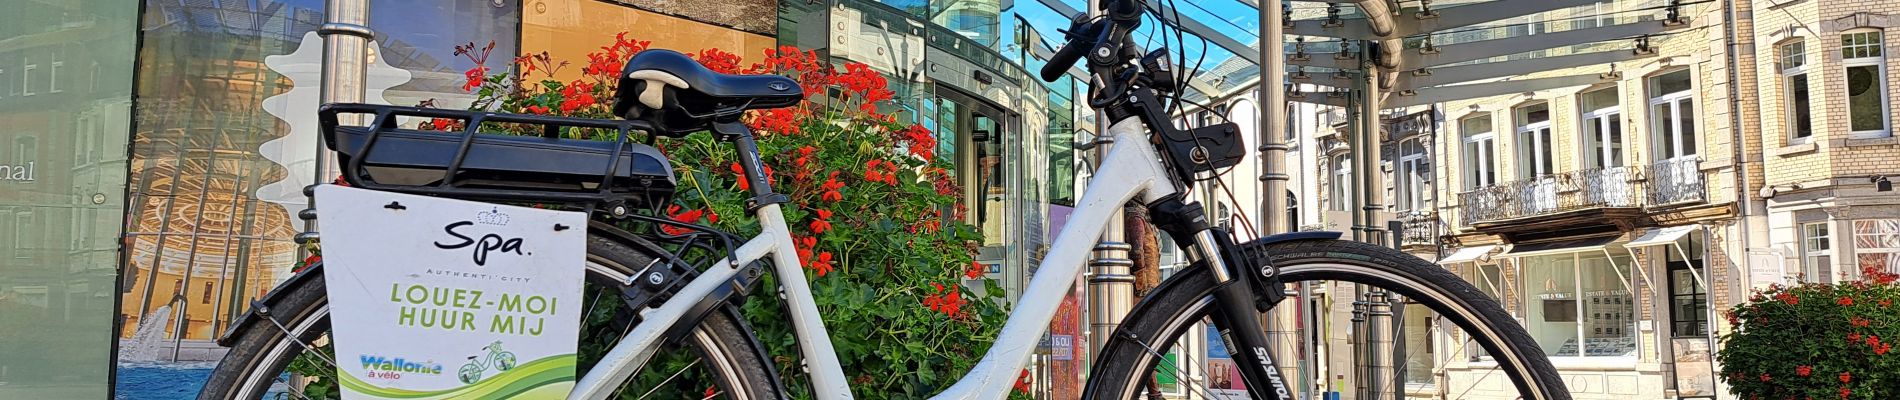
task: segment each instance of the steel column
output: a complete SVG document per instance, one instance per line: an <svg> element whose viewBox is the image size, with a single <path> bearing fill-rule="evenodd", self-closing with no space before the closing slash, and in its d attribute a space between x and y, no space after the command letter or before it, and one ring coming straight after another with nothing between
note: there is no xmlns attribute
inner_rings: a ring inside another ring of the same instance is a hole
<svg viewBox="0 0 1900 400"><path fill-rule="evenodd" d="M325 23L319 27L318 34L323 38L324 48L319 97L321 103L359 103L364 101L369 42L374 36L368 25L369 15L369 0L327 0L325 6ZM329 169L330 152L326 150L324 140L316 140L313 184L322 184L330 178ZM316 239L317 222L313 217L304 221L304 230L296 238L300 244ZM342 115L339 123L363 126L363 115ZM306 187L307 210L317 209L313 191ZM297 259L304 259L306 249L300 246Z"/></svg>

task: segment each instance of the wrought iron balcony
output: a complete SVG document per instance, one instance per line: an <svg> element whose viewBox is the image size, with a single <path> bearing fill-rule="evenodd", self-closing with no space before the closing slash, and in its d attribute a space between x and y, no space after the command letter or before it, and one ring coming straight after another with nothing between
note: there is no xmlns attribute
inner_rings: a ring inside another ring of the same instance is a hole
<svg viewBox="0 0 1900 400"><path fill-rule="evenodd" d="M1657 207L1704 201L1705 183L1695 156L1662 161L1651 165L1586 169L1503 183L1495 186L1460 193L1462 222L1465 226L1530 217L1546 216L1593 209L1625 209L1636 210L1646 207Z"/></svg>
<svg viewBox="0 0 1900 400"><path fill-rule="evenodd" d="M1401 246L1436 246L1438 242L1440 223L1436 212L1428 211L1413 211L1400 213L1399 217L1402 227L1400 234Z"/></svg>
<svg viewBox="0 0 1900 400"><path fill-rule="evenodd" d="M1664 206L1704 200L1706 184L1699 168L1699 163L1695 156L1667 160L1650 165L1646 175L1647 181L1645 186L1647 205L1653 207Z"/></svg>
<svg viewBox="0 0 1900 400"><path fill-rule="evenodd" d="M1640 171L1634 167L1611 167L1567 172L1502 183L1496 186L1477 189L1460 194L1463 223L1468 226L1481 223L1599 208L1634 208L1640 205L1642 190L1635 181Z"/></svg>

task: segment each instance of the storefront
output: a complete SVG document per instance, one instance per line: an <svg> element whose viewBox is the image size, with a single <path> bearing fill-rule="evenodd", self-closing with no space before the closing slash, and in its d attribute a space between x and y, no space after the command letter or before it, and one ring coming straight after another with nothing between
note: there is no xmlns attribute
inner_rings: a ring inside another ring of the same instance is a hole
<svg viewBox="0 0 1900 400"><path fill-rule="evenodd" d="M1439 262L1465 278L1485 294L1496 297L1525 328L1558 369L1577 398L1700 397L1716 391L1710 352L1715 311L1710 307L1710 282L1719 282L1705 265L1710 253L1708 234L1702 225L1689 224L1528 243L1465 246L1448 252ZM1435 358L1445 373L1439 384L1455 393L1468 393L1475 398L1503 398L1515 395L1507 380L1486 373L1496 366L1488 354L1453 329L1432 339L1445 342L1432 347L1445 355Z"/></svg>

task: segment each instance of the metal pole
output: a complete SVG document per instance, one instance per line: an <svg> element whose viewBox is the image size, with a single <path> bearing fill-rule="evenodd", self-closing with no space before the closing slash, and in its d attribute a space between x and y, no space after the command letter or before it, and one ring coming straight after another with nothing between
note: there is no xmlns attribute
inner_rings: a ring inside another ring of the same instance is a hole
<svg viewBox="0 0 1900 400"><path fill-rule="evenodd" d="M1127 258L1131 246L1125 242L1123 229L1124 223L1122 212L1111 216L1094 251L1088 279L1090 305L1089 310L1091 325L1090 333L1091 354L1098 353L1133 305L1133 276L1129 273L1133 262ZM1109 124L1104 114L1098 111L1095 114L1097 130L1093 162L1098 170L1112 146L1112 138L1106 135ZM1085 12L1093 18L1101 15L1099 0L1089 0Z"/></svg>
<svg viewBox="0 0 1900 400"><path fill-rule="evenodd" d="M1367 355L1367 364L1368 376L1364 381L1369 390L1367 400L1388 400L1394 398L1394 378L1390 373L1393 369L1393 354L1387 350L1394 348L1391 320L1393 316L1391 305L1385 291L1374 291L1367 294L1368 316L1365 329L1368 333L1369 351Z"/></svg>
<svg viewBox="0 0 1900 400"><path fill-rule="evenodd" d="M1383 124L1380 114L1382 94L1379 85L1378 51L1376 41L1366 41L1362 46L1361 69L1364 73L1360 81L1361 93L1360 134L1354 147L1355 176L1362 191L1360 213L1364 241L1375 244L1382 244L1389 239L1385 234L1383 173L1380 169L1381 143ZM1366 293L1369 308L1365 342L1367 351L1366 378L1362 380L1368 386L1367 399L1380 400L1391 398L1393 376L1392 315L1388 295L1381 288L1360 286Z"/></svg>
<svg viewBox="0 0 1900 400"><path fill-rule="evenodd" d="M1279 0L1259 1L1258 9L1261 23L1259 54L1261 73L1259 84L1259 116L1260 158L1263 166L1260 216L1265 234L1277 234L1291 231L1291 223L1286 216L1286 185L1289 179L1286 169L1286 131L1283 32L1283 3ZM1305 358L1300 356L1303 338L1299 333L1300 307L1305 306L1305 297L1291 287L1286 287L1288 298L1271 311L1267 319L1269 350L1281 369L1281 376L1289 377L1300 376ZM1299 398L1304 388L1297 384L1289 387L1294 397Z"/></svg>
<svg viewBox="0 0 1900 400"><path fill-rule="evenodd" d="M1352 360L1348 379L1353 382L1350 386L1354 389L1351 399L1356 400L1368 399L1367 382L1367 359L1369 353L1367 347L1368 304L1364 285L1348 283L1353 286L1355 291L1351 321Z"/></svg>
<svg viewBox="0 0 1900 400"><path fill-rule="evenodd" d="M317 30L324 43L323 63L321 70L320 103L357 103L364 102L368 43L374 36L368 25L369 5L367 0L327 0L325 7L325 23ZM314 212L316 205L312 186L305 189L308 208L298 215L305 219L304 231L295 237L298 244L317 240L317 225ZM323 183L330 178L329 165L330 152L325 149L324 141L316 140L313 185ZM340 117L340 123L362 125L361 115L347 114ZM301 260L306 256L304 247L299 247L297 259Z"/></svg>

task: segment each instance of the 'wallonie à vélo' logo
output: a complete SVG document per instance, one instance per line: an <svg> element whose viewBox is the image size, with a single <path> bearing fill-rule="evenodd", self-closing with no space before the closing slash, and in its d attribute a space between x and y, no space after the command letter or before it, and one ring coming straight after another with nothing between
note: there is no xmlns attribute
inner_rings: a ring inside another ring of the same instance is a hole
<svg viewBox="0 0 1900 400"><path fill-rule="evenodd" d="M435 246L441 249L449 250L473 247L472 260L479 266L484 266L490 252L495 251L525 255L522 250L523 238L506 238L494 233L486 233L477 240L456 230L478 224L497 226L506 226L509 221L509 215L501 212L497 209L477 213L475 221L459 221L444 226L443 231L451 236L460 239L459 243L447 244L440 242L434 242Z"/></svg>

